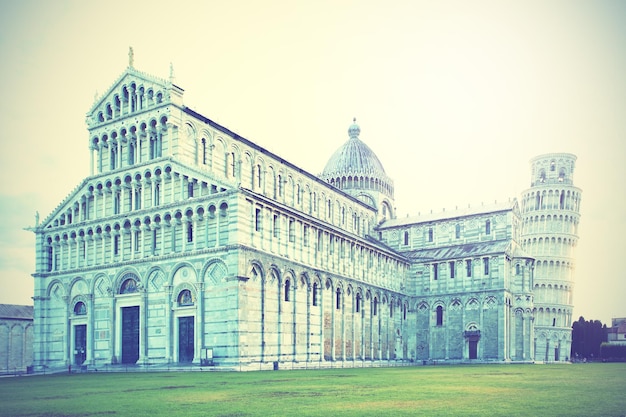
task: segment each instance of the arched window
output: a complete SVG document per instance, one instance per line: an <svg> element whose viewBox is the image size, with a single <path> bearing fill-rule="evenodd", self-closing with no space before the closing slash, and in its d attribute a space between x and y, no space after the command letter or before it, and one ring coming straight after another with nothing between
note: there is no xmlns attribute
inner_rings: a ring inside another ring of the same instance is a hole
<svg viewBox="0 0 626 417"><path fill-rule="evenodd" d="M442 306L438 306L436 309L436 326L442 326L443 324L443 308Z"/></svg>
<svg viewBox="0 0 626 417"><path fill-rule="evenodd" d="M81 301L80 301L76 303L73 310L75 315L86 315L87 313L85 304Z"/></svg>
<svg viewBox="0 0 626 417"><path fill-rule="evenodd" d="M189 289L185 289L180 292L177 300L178 306L193 306L194 304L194 300L191 292Z"/></svg>
<svg viewBox="0 0 626 417"><path fill-rule="evenodd" d="M157 181L154 186L154 205L157 206L160 204L160 185Z"/></svg>
<svg viewBox="0 0 626 417"><path fill-rule="evenodd" d="M113 144L112 145L110 155L110 169L112 170L116 169L117 151Z"/></svg>
<svg viewBox="0 0 626 417"><path fill-rule="evenodd" d="M113 200L113 214L118 214L120 213L121 205L121 194L118 190L117 192L115 192Z"/></svg>
<svg viewBox="0 0 626 417"><path fill-rule="evenodd" d="M149 148L149 159L153 159L157 157L158 156L157 149L157 139L154 135L150 137Z"/></svg>
<svg viewBox="0 0 626 417"><path fill-rule="evenodd" d="M187 242L189 243L193 242L193 225L190 221L187 225Z"/></svg>
<svg viewBox="0 0 626 417"><path fill-rule="evenodd" d="M356 301L355 312L357 312L357 313L361 311L361 296L358 292L356 296Z"/></svg>
<svg viewBox="0 0 626 417"><path fill-rule="evenodd" d="M141 209L142 197L142 191L141 187L137 187L134 192L135 210L137 210Z"/></svg>
<svg viewBox="0 0 626 417"><path fill-rule="evenodd" d="M284 293L284 300L285 302L289 302L290 300L290 292L291 288L290 287L290 280L288 279L285 280Z"/></svg>
<svg viewBox="0 0 626 417"><path fill-rule="evenodd" d="M374 317L375 316L377 315L378 304L378 301L376 297L373 300L373 309L372 313Z"/></svg>
<svg viewBox="0 0 626 417"><path fill-rule="evenodd" d="M404 233L404 245L409 245L409 233L410 232L406 231Z"/></svg>
<svg viewBox="0 0 626 417"><path fill-rule="evenodd" d="M202 150L201 148L202 160L202 164L206 165L207 164L206 155L206 140L207 139L203 138L201 140Z"/></svg>
<svg viewBox="0 0 626 417"><path fill-rule="evenodd" d="M339 288L337 288L336 293L336 309L339 310L341 309L341 289Z"/></svg>
<svg viewBox="0 0 626 417"><path fill-rule="evenodd" d="M536 196L536 200L535 209L538 210L539 210L541 203L541 198L539 193L537 193Z"/></svg>

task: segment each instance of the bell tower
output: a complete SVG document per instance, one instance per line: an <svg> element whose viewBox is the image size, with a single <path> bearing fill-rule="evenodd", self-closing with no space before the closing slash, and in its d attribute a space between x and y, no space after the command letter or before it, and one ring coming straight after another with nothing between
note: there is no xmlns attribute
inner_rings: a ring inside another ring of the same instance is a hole
<svg viewBox="0 0 626 417"><path fill-rule="evenodd" d="M521 242L524 249L528 254L536 259L534 275L535 335L535 361L565 361L570 359L574 277L574 252L578 239L578 228L580 215L581 190L574 185L573 178L576 156L568 153L551 153L538 156L531 160L531 186L523 192L521 209L523 218Z"/></svg>

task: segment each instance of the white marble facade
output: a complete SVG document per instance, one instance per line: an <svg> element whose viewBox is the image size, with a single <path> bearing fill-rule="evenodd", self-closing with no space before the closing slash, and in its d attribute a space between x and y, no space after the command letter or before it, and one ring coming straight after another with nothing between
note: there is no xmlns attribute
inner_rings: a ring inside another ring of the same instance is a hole
<svg viewBox="0 0 626 417"><path fill-rule="evenodd" d="M347 366L375 361L534 361L538 296L533 252L522 249L522 215L516 199L507 203L403 219L395 218L393 181L387 177L377 156L360 139L356 122L350 127L348 141L333 155L318 178L183 105L183 90L171 82L142 73L130 65L87 113L91 172L35 229L37 240L34 305L34 362L36 369L85 365L100 367L111 364L210 364L248 369L342 365Z"/></svg>

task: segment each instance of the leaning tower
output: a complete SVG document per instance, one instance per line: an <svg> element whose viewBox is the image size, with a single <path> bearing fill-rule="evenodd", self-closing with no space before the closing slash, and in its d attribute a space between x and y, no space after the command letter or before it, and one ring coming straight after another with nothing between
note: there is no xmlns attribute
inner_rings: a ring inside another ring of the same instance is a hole
<svg viewBox="0 0 626 417"><path fill-rule="evenodd" d="M531 186L522 194L522 207L523 223L521 240L525 251L536 259L534 278L535 332L535 361L568 361L570 356L574 277L574 249L577 244L580 213L581 190L574 186L573 178L576 156L568 153L553 153L537 156L531 160Z"/></svg>

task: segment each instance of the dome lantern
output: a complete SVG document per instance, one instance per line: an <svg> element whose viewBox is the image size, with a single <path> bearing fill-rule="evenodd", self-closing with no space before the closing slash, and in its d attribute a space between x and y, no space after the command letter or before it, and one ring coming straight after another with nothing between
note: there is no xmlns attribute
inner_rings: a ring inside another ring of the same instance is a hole
<svg viewBox="0 0 626 417"><path fill-rule="evenodd" d="M348 132L350 139L358 139L358 137L360 133L360 128L356 122L356 118L353 118L353 124L349 127Z"/></svg>

